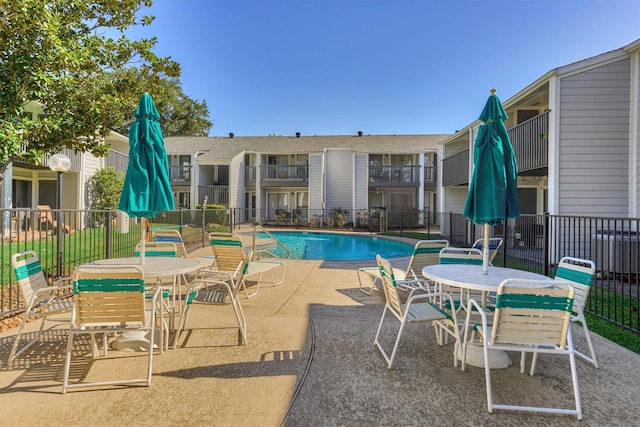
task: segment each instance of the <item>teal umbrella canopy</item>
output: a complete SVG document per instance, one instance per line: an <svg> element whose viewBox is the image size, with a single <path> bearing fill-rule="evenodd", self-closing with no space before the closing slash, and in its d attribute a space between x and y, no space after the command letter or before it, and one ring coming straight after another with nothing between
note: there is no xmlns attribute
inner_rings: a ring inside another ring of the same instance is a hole
<svg viewBox="0 0 640 427"><path fill-rule="evenodd" d="M169 176L169 166L162 133L159 122L160 116L150 95L146 93L140 97L138 106L135 112L135 121L131 126L129 132L129 162L124 185L118 208L133 217L154 217L160 212L175 209L174 201Z"/></svg>
<svg viewBox="0 0 640 427"><path fill-rule="evenodd" d="M516 160L509 136L503 122L508 117L494 89L485 106L479 118L485 124L480 126L474 147L474 169L465 206L462 214L476 224L485 225L497 225L510 218L515 218L519 216L519 210L517 188L517 178L518 170Z"/></svg>

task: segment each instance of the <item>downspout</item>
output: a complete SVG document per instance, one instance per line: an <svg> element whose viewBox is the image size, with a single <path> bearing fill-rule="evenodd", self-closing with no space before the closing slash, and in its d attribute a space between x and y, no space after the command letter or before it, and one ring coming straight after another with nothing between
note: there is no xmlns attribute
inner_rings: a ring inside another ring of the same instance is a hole
<svg viewBox="0 0 640 427"><path fill-rule="evenodd" d="M639 141L638 128L639 124L638 120L639 110L639 98L638 91L640 90L638 82L640 78L640 52L637 51L631 54L630 63L630 74L631 78L630 85L630 105L629 110L630 114L629 121L629 148L630 152L629 161L629 214L630 218L636 218L638 214L638 169L639 164L638 157L638 145Z"/></svg>

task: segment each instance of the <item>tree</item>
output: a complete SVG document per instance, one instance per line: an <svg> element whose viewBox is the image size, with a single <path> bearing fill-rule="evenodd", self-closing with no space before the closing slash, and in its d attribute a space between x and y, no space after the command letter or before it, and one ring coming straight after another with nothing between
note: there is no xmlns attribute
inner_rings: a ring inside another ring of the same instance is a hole
<svg viewBox="0 0 640 427"><path fill-rule="evenodd" d="M92 153L97 156L105 155L109 148L104 142L104 137L113 129L119 127L130 118L142 91L152 92L163 78L177 78L180 74L180 65L169 58L158 57L153 51L157 38L130 40L125 36L125 30L138 25L151 25L154 17L139 14L141 8L152 6L152 0L103 0L96 2L81 0L47 1L42 0L9 0L0 2L0 174L13 159L19 158L36 164L43 154L58 151L63 147ZM24 106L30 101L36 101L43 105L45 115L39 120L32 120ZM129 70L134 67L140 75L149 76L141 89L141 81L132 79ZM117 39L106 34L120 33Z"/></svg>
<svg viewBox="0 0 640 427"><path fill-rule="evenodd" d="M213 123L208 119L209 113L206 101L199 102L192 99L183 93L180 81L176 78L154 76L134 68L130 68L121 72L120 80L133 83L126 89L131 92L130 97L135 100L129 113L129 120L114 128L114 130L127 136L129 126L134 119L133 114L137 101L136 94L140 94L140 88L136 86L141 82L154 88L152 94L157 109L160 114L160 124L164 136L208 136Z"/></svg>
<svg viewBox="0 0 640 427"><path fill-rule="evenodd" d="M124 173L119 173L112 167L106 167L98 170L90 179L89 186L89 191L91 203L91 209L97 210L114 209L118 209L120 198L124 183Z"/></svg>

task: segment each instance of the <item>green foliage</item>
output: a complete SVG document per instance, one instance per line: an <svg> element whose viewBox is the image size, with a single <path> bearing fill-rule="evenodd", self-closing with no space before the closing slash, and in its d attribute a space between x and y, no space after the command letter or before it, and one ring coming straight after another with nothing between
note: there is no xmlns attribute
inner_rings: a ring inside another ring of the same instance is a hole
<svg viewBox="0 0 640 427"><path fill-rule="evenodd" d="M418 226L419 218L421 211L415 208L412 208L401 212L402 220L403 225L409 228L414 228Z"/></svg>
<svg viewBox="0 0 640 427"><path fill-rule="evenodd" d="M119 202L124 183L124 173L119 173L112 167L107 167L97 171L90 179L89 185L89 189L91 204L91 209L99 210L112 209L118 209Z"/></svg>
<svg viewBox="0 0 640 427"><path fill-rule="evenodd" d="M103 140L112 129L119 127L132 114L141 92L153 93L155 88L163 78L180 76L180 65L169 58L158 57L153 51L157 42L155 38L131 40L125 36L125 31L135 26L152 24L154 17L140 14L140 10L151 5L153 0L106 0L98 2L75 0L53 2L44 0L3 1L0 10L0 145L0 172L12 159L19 158L31 163L37 163L43 154L59 151L61 147L90 152L100 157L109 151ZM149 76L148 80L135 79L126 71L133 66L137 67L141 76ZM35 101L40 110L26 107ZM32 115L44 112L39 120Z"/></svg>
<svg viewBox="0 0 640 427"><path fill-rule="evenodd" d="M331 208L331 218L332 222L331 223L339 228L344 228L348 220L349 211L345 209L339 208Z"/></svg>
<svg viewBox="0 0 640 427"><path fill-rule="evenodd" d="M141 92L146 91L152 94L157 110L160 114L160 124L164 137L177 136L208 136L213 123L208 119L209 113L206 101L199 102L190 98L183 93L180 81L176 78L165 78L152 75L148 72L135 68L130 68L116 74L120 80L128 82L126 90L128 94L127 98L136 100ZM116 126L114 130L126 136L133 117L132 113L135 109L136 105L132 104L128 115L131 119ZM139 82L145 82L145 86L151 82L153 89L141 90ZM123 86L120 94L125 94Z"/></svg>

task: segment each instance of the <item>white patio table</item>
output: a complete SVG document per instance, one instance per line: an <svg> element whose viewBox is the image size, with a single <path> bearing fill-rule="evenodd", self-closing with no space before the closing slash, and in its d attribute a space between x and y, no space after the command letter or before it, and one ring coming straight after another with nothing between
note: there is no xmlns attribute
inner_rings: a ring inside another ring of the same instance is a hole
<svg viewBox="0 0 640 427"><path fill-rule="evenodd" d="M516 269L488 266L488 274L482 274L482 265L454 264L437 264L424 267L422 273L425 278L436 283L464 289L482 292L482 307L486 305L486 294L497 291L500 283L507 279L540 280L552 281L552 278L536 273ZM506 352L500 351L491 351L490 364L492 369L506 368L511 365L511 360ZM478 367L484 367L483 347L469 346L467 353L467 364ZM459 359L461 356L461 347L457 342L456 349Z"/></svg>
<svg viewBox="0 0 640 427"><path fill-rule="evenodd" d="M138 267L143 271L145 280L171 276L179 279L183 275L197 271L202 267L201 261L194 259L175 257L145 257L143 263L139 257L127 257L123 258L114 258L98 260L83 264L85 268L93 265L100 266L108 265L111 266L134 266ZM136 332L128 332L117 338L113 344L114 349L121 350L136 350L143 349L145 341L148 345L148 339ZM171 316L169 328L173 327L175 314L176 298L175 292L172 296L173 300L174 311Z"/></svg>

